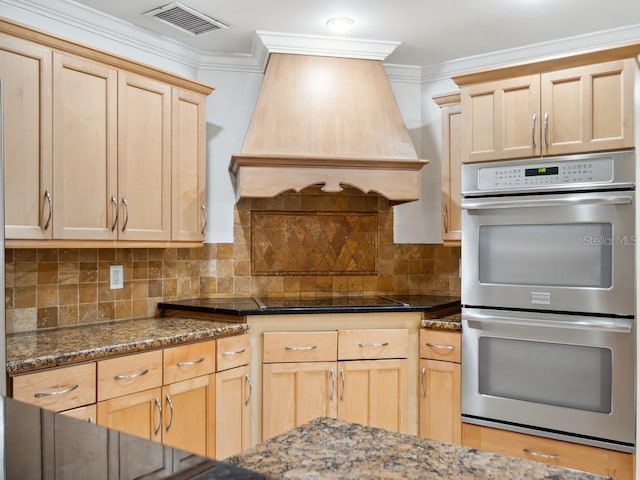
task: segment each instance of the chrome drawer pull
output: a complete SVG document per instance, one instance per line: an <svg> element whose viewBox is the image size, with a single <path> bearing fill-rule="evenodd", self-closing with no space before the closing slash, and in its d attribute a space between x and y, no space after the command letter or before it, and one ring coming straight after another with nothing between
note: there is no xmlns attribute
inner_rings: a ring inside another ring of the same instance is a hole
<svg viewBox="0 0 640 480"><path fill-rule="evenodd" d="M252 392L252 383L250 378L249 375L245 375L244 377L245 381L248 386L248 395L244 403L245 407L246 406L248 405L251 398Z"/></svg>
<svg viewBox="0 0 640 480"><path fill-rule="evenodd" d="M155 404L158 411L159 416L159 420L158 427L156 428L154 432L154 436L158 436L160 432L162 425L163 421L162 414L162 408L161 403L158 397L156 396L155 395L154 400Z"/></svg>
<svg viewBox="0 0 640 480"><path fill-rule="evenodd" d="M149 373L149 369L146 369L141 372L132 374L118 375L114 376L114 380L125 380L132 379L140 377Z"/></svg>
<svg viewBox="0 0 640 480"><path fill-rule="evenodd" d="M50 392L36 392L34 395L35 398L39 398L52 396L56 396L64 394L72 391L78 388L79 386L78 384L74 384L74 385L62 390Z"/></svg>
<svg viewBox="0 0 640 480"><path fill-rule="evenodd" d="M545 459L550 460L558 460L560 459L560 455L550 454L544 454L533 451L527 448L524 448L523 451L526 454L531 456Z"/></svg>
<svg viewBox="0 0 640 480"><path fill-rule="evenodd" d="M167 394L165 398L170 410L171 415L167 426L165 431L168 433L170 430L173 422L174 410L173 404L170 395Z"/></svg>
<svg viewBox="0 0 640 480"><path fill-rule="evenodd" d="M181 367L192 366L201 363L205 360L205 357L201 357L197 360L193 361L189 361L177 362L176 365L177 367Z"/></svg>
<svg viewBox="0 0 640 480"><path fill-rule="evenodd" d="M426 389L425 385L426 371L426 367L422 367L421 372L420 382L421 392L421 396L426 399Z"/></svg>
<svg viewBox="0 0 640 480"><path fill-rule="evenodd" d="M358 346L361 347L381 347L388 346L389 344L389 342L385 342L381 343L358 343Z"/></svg>
<svg viewBox="0 0 640 480"><path fill-rule="evenodd" d="M129 217L129 210L128 203L125 197L122 197L122 203L124 207L125 213L125 219L124 223L122 227L122 232L125 232L128 223Z"/></svg>
<svg viewBox="0 0 640 480"><path fill-rule="evenodd" d="M46 191L45 189L44 196L47 201L48 207L48 216L44 226L43 225L43 230L46 231L49 227L51 221L52 215L52 198L50 193L47 189Z"/></svg>
<svg viewBox="0 0 640 480"><path fill-rule="evenodd" d="M221 355L224 356L232 356L240 354L245 352L247 348L243 348L243 349L236 351L227 351L221 352Z"/></svg>
<svg viewBox="0 0 640 480"><path fill-rule="evenodd" d="M118 205L117 200L115 196L111 196L111 200L113 207L113 215L114 219L111 228L112 233L116 229L118 222Z"/></svg>
<svg viewBox="0 0 640 480"><path fill-rule="evenodd" d="M333 368L330 369L331 386L330 401L333 401L335 392L335 382L336 378L335 377L335 373Z"/></svg>
<svg viewBox="0 0 640 480"><path fill-rule="evenodd" d="M294 346L284 346L285 350L302 351L306 351L313 350L317 348L317 345L313 345L309 346L298 347Z"/></svg>
<svg viewBox="0 0 640 480"><path fill-rule="evenodd" d="M454 350L456 347L452 345L440 345L427 342L426 341L425 345L432 348L446 350Z"/></svg>

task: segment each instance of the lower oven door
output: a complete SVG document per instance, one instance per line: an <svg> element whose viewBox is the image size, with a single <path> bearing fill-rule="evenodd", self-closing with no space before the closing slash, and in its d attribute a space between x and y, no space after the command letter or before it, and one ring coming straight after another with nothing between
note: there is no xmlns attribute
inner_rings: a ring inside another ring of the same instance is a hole
<svg viewBox="0 0 640 480"><path fill-rule="evenodd" d="M635 346L632 319L553 314L464 308L462 312L463 338L462 381L462 405L463 421L568 440L631 452L635 443Z"/></svg>

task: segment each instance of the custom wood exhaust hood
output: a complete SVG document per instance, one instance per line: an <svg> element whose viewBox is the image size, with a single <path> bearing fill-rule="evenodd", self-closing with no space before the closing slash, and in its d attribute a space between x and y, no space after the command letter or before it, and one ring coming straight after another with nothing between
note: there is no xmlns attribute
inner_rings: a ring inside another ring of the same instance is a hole
<svg viewBox="0 0 640 480"><path fill-rule="evenodd" d="M399 110L381 61L375 60L278 53L271 53L253 116L240 154L233 155L229 169L235 178L236 197L271 197L288 190L299 191L311 185L321 185L324 192L340 192L343 185L355 187L364 192L376 192L396 203L418 200L420 190L420 171L427 161L419 159Z"/></svg>

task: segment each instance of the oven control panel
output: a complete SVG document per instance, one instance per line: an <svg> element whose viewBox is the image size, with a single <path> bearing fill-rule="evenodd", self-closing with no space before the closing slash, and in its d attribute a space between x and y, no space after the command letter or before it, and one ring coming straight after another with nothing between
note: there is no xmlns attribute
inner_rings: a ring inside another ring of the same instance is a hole
<svg viewBox="0 0 640 480"><path fill-rule="evenodd" d="M483 166L478 169L478 190L515 189L523 189L550 186L571 185L576 184L605 183L613 181L613 158L596 158L573 160L559 160L555 157L552 162L547 163L543 161L534 163L511 164L506 166Z"/></svg>

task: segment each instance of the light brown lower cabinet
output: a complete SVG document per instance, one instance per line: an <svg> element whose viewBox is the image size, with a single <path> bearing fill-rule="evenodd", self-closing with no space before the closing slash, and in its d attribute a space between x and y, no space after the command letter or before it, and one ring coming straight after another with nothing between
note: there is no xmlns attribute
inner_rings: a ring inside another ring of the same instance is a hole
<svg viewBox="0 0 640 480"><path fill-rule="evenodd" d="M634 455L595 447L588 446L492 428L473 425L464 423L462 427L462 442L464 446L474 448L491 451L507 455L585 471L607 476L620 480L634 480Z"/></svg>
<svg viewBox="0 0 640 480"><path fill-rule="evenodd" d="M276 363L263 365L263 426L262 431L264 440L303 424L317 417L337 417L338 400L336 379L337 373L337 362L301 362L299 363Z"/></svg>
<svg viewBox="0 0 640 480"><path fill-rule="evenodd" d="M215 454L210 454L219 460L238 453L249 446L250 439L249 404L251 397L252 384L249 375L249 366L245 365L216 373L215 378L216 385L215 418Z"/></svg>
<svg viewBox="0 0 640 480"><path fill-rule="evenodd" d="M215 427L213 407L215 400L215 383L214 374L189 379L162 387L163 410L162 443L166 445L188 451L203 456L212 455L214 450L214 431Z"/></svg>
<svg viewBox="0 0 640 480"><path fill-rule="evenodd" d="M400 432L407 432L406 412L408 398L407 393L407 375L408 363L406 359L387 359L383 360L364 360L339 362L338 403L338 419Z"/></svg>
<svg viewBox="0 0 640 480"><path fill-rule="evenodd" d="M97 409L98 424L102 426L150 440L160 442L162 438L162 389L158 387L98 402Z"/></svg>
<svg viewBox="0 0 640 480"><path fill-rule="evenodd" d="M419 412L419 433L421 437L429 438L452 444L461 444L461 368L460 359L461 333L457 331L432 329L423 329L420 333L420 383Z"/></svg>

